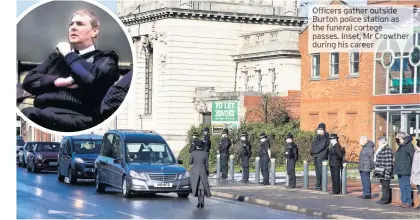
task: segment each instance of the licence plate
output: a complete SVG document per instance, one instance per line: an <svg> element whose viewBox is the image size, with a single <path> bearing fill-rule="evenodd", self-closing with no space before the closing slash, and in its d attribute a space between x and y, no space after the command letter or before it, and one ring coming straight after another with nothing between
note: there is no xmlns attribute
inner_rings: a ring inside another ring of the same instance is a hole
<svg viewBox="0 0 420 220"><path fill-rule="evenodd" d="M49 165L53 166L59 164L56 162L49 162Z"/></svg>
<svg viewBox="0 0 420 220"><path fill-rule="evenodd" d="M163 187L161 188L168 187L172 187L172 183L156 183L155 182L154 187Z"/></svg>

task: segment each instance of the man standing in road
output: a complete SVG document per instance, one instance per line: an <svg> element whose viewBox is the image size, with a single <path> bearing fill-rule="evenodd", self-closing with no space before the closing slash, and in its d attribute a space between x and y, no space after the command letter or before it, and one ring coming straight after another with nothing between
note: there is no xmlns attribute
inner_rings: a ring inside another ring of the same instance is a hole
<svg viewBox="0 0 420 220"><path fill-rule="evenodd" d="M328 134L326 131L326 127L324 123L320 123L317 129L317 135L314 139L312 144L312 148L310 152L311 156L315 157L314 158L314 162L316 177L316 184L314 188L314 189L319 190L321 190L322 168L322 161L327 160L328 156L328 149L329 143L327 137L328 139Z"/></svg>
<svg viewBox="0 0 420 220"><path fill-rule="evenodd" d="M370 174L374 167L374 152L375 144L371 141L365 136L362 136L359 141L359 142L362 147L360 154L359 153L358 169L360 173L363 189L363 195L358 197L364 199L371 199L371 187Z"/></svg>
<svg viewBox="0 0 420 220"><path fill-rule="evenodd" d="M248 136L247 132L242 132L241 136L240 147L239 146L240 151L242 166L242 178L241 182L246 183L249 181L249 161L252 154L251 145L249 141L248 140Z"/></svg>
<svg viewBox="0 0 420 220"><path fill-rule="evenodd" d="M264 185L269 185L269 164L271 156L270 145L266 134L264 132L260 134L260 142L259 155L261 159L261 172L263 177L263 181L259 184Z"/></svg>
<svg viewBox="0 0 420 220"><path fill-rule="evenodd" d="M289 185L286 187L295 188L296 188L296 177L295 170L296 162L298 161L299 157L298 150L298 146L294 143L293 139L294 137L290 132L286 137L286 147L285 154L287 161L287 174L289 177Z"/></svg>
<svg viewBox="0 0 420 220"><path fill-rule="evenodd" d="M228 164L229 152L231 145L231 141L229 137L228 136L228 130L229 129L225 128L222 133L222 139L219 145L219 150L218 150L220 154L221 174L221 179L223 180L227 179L228 175Z"/></svg>
<svg viewBox="0 0 420 220"><path fill-rule="evenodd" d="M81 10L74 13L68 31L68 42L61 42L57 44L56 50L51 53L47 59L34 69L30 71L23 81L23 88L28 92L35 95L34 106L23 109L22 113L32 121L37 124L48 129L65 132L71 132L84 130L92 127L99 123L101 102L108 90L119 79L118 66L118 55L113 51L102 51L95 49L94 40L99 34L99 28L100 24L97 18L91 11Z"/></svg>

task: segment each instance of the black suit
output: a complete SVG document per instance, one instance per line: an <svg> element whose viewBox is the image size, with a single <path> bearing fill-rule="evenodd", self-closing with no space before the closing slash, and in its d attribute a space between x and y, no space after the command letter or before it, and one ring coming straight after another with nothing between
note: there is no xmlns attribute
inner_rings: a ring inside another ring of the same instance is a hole
<svg viewBox="0 0 420 220"><path fill-rule="evenodd" d="M335 145L331 147L328 151L329 162L331 174L332 186L332 192L335 194L339 194L341 190L340 191L341 185L341 181L340 175L341 177L341 173L340 171L342 166L343 160L343 151L339 143L336 143Z"/></svg>
<svg viewBox="0 0 420 220"><path fill-rule="evenodd" d="M316 177L316 185L315 187L320 189L321 187L322 173L322 161L328 159L328 149L329 143L327 139L328 135L325 131L323 135L317 135L314 139L313 143L312 144L312 148L310 153L314 158L314 162Z"/></svg>

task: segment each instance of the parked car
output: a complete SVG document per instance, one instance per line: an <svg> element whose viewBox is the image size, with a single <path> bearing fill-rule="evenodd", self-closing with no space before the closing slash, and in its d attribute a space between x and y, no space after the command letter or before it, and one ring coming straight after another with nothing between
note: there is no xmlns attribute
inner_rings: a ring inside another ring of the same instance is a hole
<svg viewBox="0 0 420 220"><path fill-rule="evenodd" d="M36 144L35 144L32 149L29 150L29 154L27 156L27 170L30 172L35 172L35 173L39 172L43 170L47 170L56 171L57 169L57 162L58 154L60 143L56 142L41 142Z"/></svg>
<svg viewBox="0 0 420 220"><path fill-rule="evenodd" d="M107 186L110 186L121 190L124 197L128 198L137 193L177 193L179 197L184 198L189 197L190 187L189 173L185 168L180 165L182 161L176 160L165 139L155 132L147 131L117 130L112 130L105 133L102 143L101 152L95 162L96 186L96 192L104 192Z"/></svg>
<svg viewBox="0 0 420 220"><path fill-rule="evenodd" d="M70 184L76 184L78 179L95 179L95 175L94 163L100 152L102 140L102 136L98 135L88 134L89 135L68 136L64 137L61 142L60 149L58 155L58 168L57 173L59 182L63 182L65 177L68 177Z"/></svg>
<svg viewBox="0 0 420 220"><path fill-rule="evenodd" d="M33 149L33 146L39 143L44 143L42 142L27 142L22 149L22 150L19 151L18 156L18 166L22 167L26 167L27 165L27 158L30 150Z"/></svg>
<svg viewBox="0 0 420 220"><path fill-rule="evenodd" d="M18 155L19 153L23 148L25 144L25 142L21 136L17 136L17 142L16 149L17 154L16 156L18 160Z"/></svg>

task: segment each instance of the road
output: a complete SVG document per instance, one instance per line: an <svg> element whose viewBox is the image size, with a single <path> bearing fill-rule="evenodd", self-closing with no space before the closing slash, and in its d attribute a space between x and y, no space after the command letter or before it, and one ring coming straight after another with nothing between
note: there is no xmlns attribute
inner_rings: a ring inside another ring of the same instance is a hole
<svg viewBox="0 0 420 220"><path fill-rule="evenodd" d="M290 212L286 212L240 202L215 198L206 198L204 209L196 208L197 199L191 196L187 199L178 198L176 194L159 194L152 196L140 196L128 199L123 198L120 192L107 188L106 194L98 194L95 190L95 186L93 181L86 181L80 182L76 185L72 185L58 182L57 177L55 172L44 173L28 173L24 168L17 168L17 218L22 219L26 218L35 219L49 218L58 219L66 218L125 219L129 218L142 219L164 219L168 218L177 219L233 219L238 218L245 219L276 219L311 218L308 216Z"/></svg>

